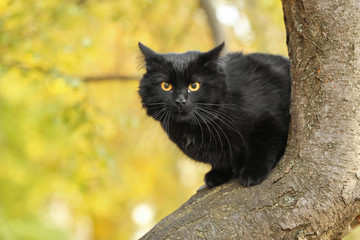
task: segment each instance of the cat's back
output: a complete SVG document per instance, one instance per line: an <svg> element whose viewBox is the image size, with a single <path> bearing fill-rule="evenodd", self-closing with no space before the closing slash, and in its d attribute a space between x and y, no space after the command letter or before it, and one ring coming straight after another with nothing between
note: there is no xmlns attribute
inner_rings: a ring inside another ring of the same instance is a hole
<svg viewBox="0 0 360 240"><path fill-rule="evenodd" d="M244 81L251 81L256 78L260 77L265 80L272 76L274 76L288 82L290 75L290 69L289 62L288 58L279 55L260 53L243 54L242 52L237 52L233 53L230 53L223 57L223 65L225 69L226 75L230 78L235 78L239 79L239 77Z"/></svg>
<svg viewBox="0 0 360 240"><path fill-rule="evenodd" d="M273 116L278 110L288 108L290 101L290 93L291 85L289 60L283 56L277 55L259 53L245 54L239 52L237 53L230 53L223 57L224 70L226 75L226 82L229 90L231 102L242 105L255 115L260 115L271 112Z"/></svg>

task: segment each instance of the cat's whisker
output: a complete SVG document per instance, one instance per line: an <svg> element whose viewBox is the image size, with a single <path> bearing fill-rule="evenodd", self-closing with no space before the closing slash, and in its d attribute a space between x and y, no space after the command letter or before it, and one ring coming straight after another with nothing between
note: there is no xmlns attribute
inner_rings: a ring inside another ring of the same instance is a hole
<svg viewBox="0 0 360 240"><path fill-rule="evenodd" d="M231 145L231 144L227 135L222 129L220 125L212 118L216 117L219 120L226 126L239 134L243 142L244 142L243 136L242 135L238 129L236 125L235 126L233 122L229 122L232 124L230 125L219 117L222 115L215 115L215 114L205 110L199 108L199 110L202 110L204 114L206 114L210 115L208 119L215 124L222 133L226 139L227 142L230 149L230 153L232 152ZM229 121L228 119L225 120ZM231 126L232 125L234 126Z"/></svg>
<svg viewBox="0 0 360 240"><path fill-rule="evenodd" d="M161 105L166 106L166 104L164 103L146 103L146 105Z"/></svg>
<svg viewBox="0 0 360 240"><path fill-rule="evenodd" d="M216 118L220 118L220 117L224 118L224 120L228 121L229 124L237 131L239 131L238 127L235 121L232 119L225 113L221 111L215 109L204 107L202 107L198 109L204 111L205 111L209 113Z"/></svg>
<svg viewBox="0 0 360 240"><path fill-rule="evenodd" d="M158 111L159 112L154 113L153 117L156 119L157 118L159 118L160 122L162 120L163 116L166 112L166 109L162 109Z"/></svg>
<svg viewBox="0 0 360 240"><path fill-rule="evenodd" d="M168 114L166 121L167 121L167 131L171 130L170 129L170 124L171 114L169 111Z"/></svg>
<svg viewBox="0 0 360 240"><path fill-rule="evenodd" d="M166 108L166 104L146 104L146 108L151 108L149 109L154 108Z"/></svg>
<svg viewBox="0 0 360 240"><path fill-rule="evenodd" d="M211 109L209 109L199 108L199 110L204 112L205 113L210 115L213 117L218 119L219 120L226 126L230 129L237 133L241 138L244 143L245 143L244 137L243 136L240 130L237 125L230 117L223 113L222 112Z"/></svg>
<svg viewBox="0 0 360 240"><path fill-rule="evenodd" d="M235 110L240 109L246 109L243 106L235 104L227 103L197 103L197 105L206 106L216 106L220 108L226 108Z"/></svg>
<svg viewBox="0 0 360 240"><path fill-rule="evenodd" d="M201 143L199 149L199 151L202 147L204 140L204 133L202 127L202 126L199 121L196 117L195 113L192 112L191 114L193 123L195 127L196 126L199 127L201 132Z"/></svg>
<svg viewBox="0 0 360 240"><path fill-rule="evenodd" d="M162 118L160 121L162 126L167 133L168 129L168 117L169 113L168 111L164 111L164 115L163 113Z"/></svg>
<svg viewBox="0 0 360 240"><path fill-rule="evenodd" d="M207 147L208 150L210 148L212 139L214 139L214 143L216 148L217 148L217 143L215 133L214 135L213 131L207 122L201 115L199 112L194 112L195 116L198 116L200 118L199 122L201 121L204 122L204 123L208 130L210 135L210 139ZM200 124L201 127L201 124L199 123Z"/></svg>
<svg viewBox="0 0 360 240"><path fill-rule="evenodd" d="M198 115L203 121L207 126L211 126L213 130L214 130L217 136L220 143L220 147L221 153L222 156L222 152L224 149L224 145L222 140L221 135L217 129L215 125L214 127L213 121L210 120L212 119L207 119L207 117L200 112L197 112ZM216 145L215 136L214 134L214 136L214 139ZM210 128L208 129L212 132L210 129L212 129ZM218 126L217 126L218 128L220 127ZM221 128L220 130L222 131ZM209 121L206 121L207 120Z"/></svg>
<svg viewBox="0 0 360 240"><path fill-rule="evenodd" d="M236 127L237 125L234 121L232 117L229 116L231 115L226 114L226 112L218 110L218 109L211 108L206 105L212 106L216 106L219 104L201 104L203 103L199 104L201 108L212 111L223 116L223 117L227 117L229 121L233 123ZM252 126L254 126L254 120L252 115L246 110L243 112L246 112L251 120ZM239 109L232 109L232 111L237 110ZM235 128L238 129L238 127ZM236 104L231 104L234 105ZM201 106L204 105L206 106Z"/></svg>
<svg viewBox="0 0 360 240"><path fill-rule="evenodd" d="M217 110L222 109L224 109L232 111L242 111L248 114L248 117L254 122L252 114L248 111L248 109L243 106L236 104L217 103L197 103L198 106L205 107L218 107L219 109L218 108ZM214 110L216 110L216 109L212 108Z"/></svg>
<svg viewBox="0 0 360 240"><path fill-rule="evenodd" d="M217 146L216 138L213 132L206 122L205 120L204 122L205 125L209 131L209 138L210 138L207 146L207 150L208 148L209 150L212 143L213 142L214 142L216 148ZM196 117L201 119L197 121L200 123L199 124L199 126L203 126L200 122L200 120L204 121L199 117Z"/></svg>
<svg viewBox="0 0 360 240"><path fill-rule="evenodd" d="M216 127L220 130L226 139L227 142L230 150L229 153L233 152L232 151L231 144L227 135L222 129L221 127L214 119L210 118L209 117L210 122L214 123ZM223 144L222 147L223 149Z"/></svg>
<svg viewBox="0 0 360 240"><path fill-rule="evenodd" d="M221 110L234 112L241 111L246 112L251 119L252 117L251 115L245 107L235 104L216 103L196 103L196 105L202 107L206 107L213 110L219 111L223 113L225 112ZM214 108L215 107L217 108Z"/></svg>

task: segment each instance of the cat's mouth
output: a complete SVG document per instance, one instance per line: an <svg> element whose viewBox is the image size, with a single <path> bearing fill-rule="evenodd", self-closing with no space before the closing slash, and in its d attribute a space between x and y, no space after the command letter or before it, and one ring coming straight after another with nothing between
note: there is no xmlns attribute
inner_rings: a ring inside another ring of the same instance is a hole
<svg viewBox="0 0 360 240"><path fill-rule="evenodd" d="M188 121L192 119L192 115L190 111L183 110L180 110L173 112L173 116L175 120L180 121Z"/></svg>

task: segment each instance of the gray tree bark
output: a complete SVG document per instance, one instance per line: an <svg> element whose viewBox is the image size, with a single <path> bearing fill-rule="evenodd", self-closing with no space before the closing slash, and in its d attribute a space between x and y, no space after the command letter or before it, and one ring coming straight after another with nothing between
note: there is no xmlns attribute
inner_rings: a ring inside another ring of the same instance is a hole
<svg viewBox="0 0 360 240"><path fill-rule="evenodd" d="M303 239L341 239L353 227L359 223L360 207L360 0L283 0L283 5L293 82L291 111L292 119L287 150L284 156L267 180L259 185L246 188L242 187L235 181L215 188L200 191L176 211L162 220L141 239Z"/></svg>

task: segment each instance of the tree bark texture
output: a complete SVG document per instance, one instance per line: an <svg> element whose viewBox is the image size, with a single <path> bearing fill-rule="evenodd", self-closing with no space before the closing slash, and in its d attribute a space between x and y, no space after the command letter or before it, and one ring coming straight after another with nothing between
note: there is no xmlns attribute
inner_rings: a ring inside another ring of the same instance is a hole
<svg viewBox="0 0 360 240"><path fill-rule="evenodd" d="M283 5L293 83L291 112L292 116L288 145L285 155L271 174L261 185L245 188L234 181L215 188L200 191L176 211L165 218L141 239L303 239L341 239L351 228L357 225L360 213L360 0L283 0Z"/></svg>

